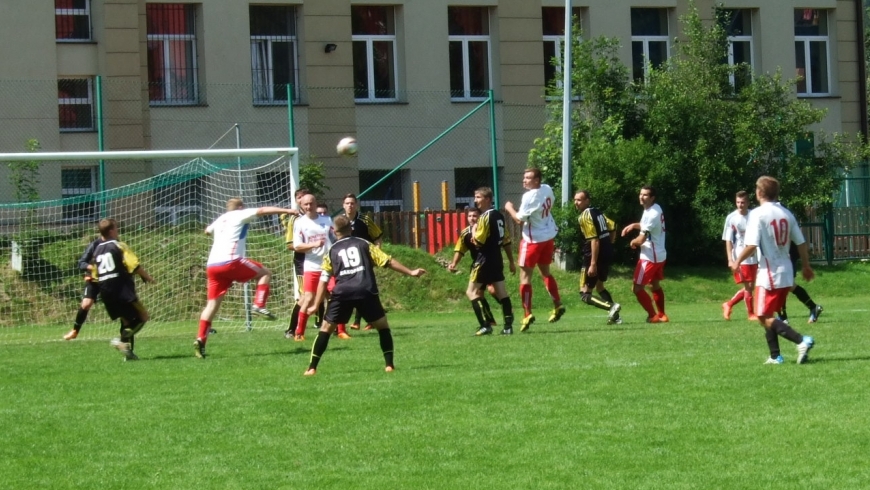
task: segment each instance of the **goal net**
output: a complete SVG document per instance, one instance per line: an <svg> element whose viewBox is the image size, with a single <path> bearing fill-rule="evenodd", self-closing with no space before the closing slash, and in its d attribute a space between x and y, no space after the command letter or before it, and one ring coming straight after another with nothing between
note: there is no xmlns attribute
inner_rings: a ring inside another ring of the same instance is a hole
<svg viewBox="0 0 870 490"><path fill-rule="evenodd" d="M129 245L156 282L148 285L136 279L138 295L152 316L142 335L196 335L199 315L206 302L205 264L213 239L203 229L226 210L227 199L241 196L247 208L265 206L294 207L293 195L298 185L298 151L294 148L270 148L262 149L0 154L0 162L37 162L39 180L60 180L64 199L0 205L0 343L31 342L60 339L71 328L80 305L85 284L77 262L89 243L98 236L98 219L112 217L119 222L120 240ZM273 273L268 308L280 318L272 322L249 315L254 285L233 285L212 325L218 332L256 328L286 329L294 302L294 279L291 254L286 248L283 229L278 216L264 216L251 225L247 235L248 256L264 264ZM91 309L78 339L106 339L117 335L118 323L110 321L99 299ZM109 173L109 181L123 181L126 175L155 175L149 178L96 193L103 172Z"/></svg>

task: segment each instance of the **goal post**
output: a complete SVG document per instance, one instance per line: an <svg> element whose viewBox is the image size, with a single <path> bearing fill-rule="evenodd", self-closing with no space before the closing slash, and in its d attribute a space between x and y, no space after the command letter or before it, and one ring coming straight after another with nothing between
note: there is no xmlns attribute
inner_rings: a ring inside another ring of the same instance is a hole
<svg viewBox="0 0 870 490"><path fill-rule="evenodd" d="M294 193L299 186L299 161L297 148L250 148L232 149L78 152L0 153L0 162L39 161L39 181L61 181L62 199L34 202L0 204L0 343L58 339L71 328L81 301L84 280L76 262L89 242L98 235L97 221L111 216L120 223L120 238L137 254L143 267L155 278L156 284L136 283L139 295L152 317L143 335L195 334L198 317L206 301L205 265L212 239L203 233L205 227L226 210L227 199L241 196L247 208L266 206L295 207ZM269 307L280 319L273 323L250 317L250 300L243 287L234 286L225 298L214 324L217 330L248 330L252 326L285 329L295 301L295 278L291 255L284 243L284 230L277 216L265 216L252 223L248 232L248 255L273 271ZM78 339L107 339L117 335L117 325L109 320L100 301L92 309ZM111 180L123 182L129 170L154 176L109 189L99 190L97 175L103 162Z"/></svg>

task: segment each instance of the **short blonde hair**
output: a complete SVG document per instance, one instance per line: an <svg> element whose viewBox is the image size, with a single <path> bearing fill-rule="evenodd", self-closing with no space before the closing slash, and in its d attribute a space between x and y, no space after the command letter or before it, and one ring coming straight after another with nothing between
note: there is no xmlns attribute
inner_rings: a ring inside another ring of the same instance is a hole
<svg viewBox="0 0 870 490"><path fill-rule="evenodd" d="M776 178L769 176L760 176L756 182L756 188L764 198L770 201L777 201L780 190L780 183Z"/></svg>
<svg viewBox="0 0 870 490"><path fill-rule="evenodd" d="M240 209L244 206L243 200L239 197L235 197L227 200L227 210L230 211Z"/></svg>

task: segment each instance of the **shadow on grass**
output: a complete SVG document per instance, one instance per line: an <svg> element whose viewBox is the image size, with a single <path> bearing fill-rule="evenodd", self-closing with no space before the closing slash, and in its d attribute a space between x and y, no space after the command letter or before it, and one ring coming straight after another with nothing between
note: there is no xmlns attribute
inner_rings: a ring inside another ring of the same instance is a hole
<svg viewBox="0 0 870 490"><path fill-rule="evenodd" d="M866 361L870 361L870 356L839 357L829 357L813 357L809 360L809 364L820 364L836 362L845 362Z"/></svg>

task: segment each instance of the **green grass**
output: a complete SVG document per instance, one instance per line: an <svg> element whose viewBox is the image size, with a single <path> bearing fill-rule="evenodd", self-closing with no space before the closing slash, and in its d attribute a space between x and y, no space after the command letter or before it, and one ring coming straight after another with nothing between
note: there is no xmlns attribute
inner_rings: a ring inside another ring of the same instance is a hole
<svg viewBox="0 0 870 490"><path fill-rule="evenodd" d="M782 340L785 366L762 366L768 352L761 329L735 309L734 321L722 321L719 304L734 287L721 272L699 277L674 269L665 282L671 324L645 325L642 312L625 291L625 278L614 282L613 293L624 305L625 325L606 326L603 312L577 303L573 280L561 285L570 309L559 324L536 323L528 334L476 338L470 312L457 300L458 313L391 312L398 371L384 374L376 333L362 331L348 341L332 340L315 378L304 378L313 331L303 345L283 339L275 328L242 333L222 332L210 339L206 361L193 358L194 322L148 326L136 345L141 362L126 362L103 340L0 345L0 471L3 488L406 488L410 489L507 488L866 488L870 473L865 456L870 453L870 391L870 341L865 333L870 316L865 295L837 293L851 284L866 286L867 266L856 264L821 270L818 282L807 287L826 308L818 324L806 325L803 307L792 299L791 312L795 328L818 339L809 364L794 365L794 345ZM547 302L538 284L535 300L541 318Z"/></svg>

